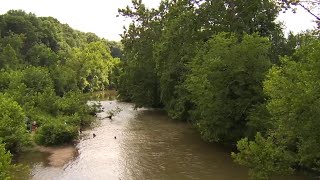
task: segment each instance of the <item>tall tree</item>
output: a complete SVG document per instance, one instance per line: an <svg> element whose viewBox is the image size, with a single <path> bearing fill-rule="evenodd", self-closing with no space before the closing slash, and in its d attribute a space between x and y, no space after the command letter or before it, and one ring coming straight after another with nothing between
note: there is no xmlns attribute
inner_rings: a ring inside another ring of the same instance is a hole
<svg viewBox="0 0 320 180"><path fill-rule="evenodd" d="M320 134L318 130L320 126L318 117L320 112L319 105L319 75L320 75L318 58L320 50L320 42L318 39L306 41L302 45L292 57L283 57L280 66L274 66L268 73L267 79L264 84L264 90L270 99L267 103L267 108L271 115L272 126L266 135L257 134L255 141L248 141L248 139L241 140L238 144L239 153L233 155L237 162L250 167L253 176L268 178L273 174L285 174L294 170L298 167L306 168L320 173L320 161L319 144Z"/></svg>
<svg viewBox="0 0 320 180"><path fill-rule="evenodd" d="M242 41L239 43L235 35L219 34L208 41L204 48L200 50L190 65L191 72L187 77L185 85L191 95L191 100L195 105L193 113L196 125L200 131L205 140L219 142L234 142L243 136L247 128L248 116L251 109L256 105L264 101L262 93L262 83L264 76L271 64L268 55L268 51L270 44L266 38L262 38L255 34L251 36L245 35Z"/></svg>
<svg viewBox="0 0 320 180"><path fill-rule="evenodd" d="M108 48L105 43L101 42L92 42L87 45L81 48L74 48L69 58L66 62L67 67L71 68L76 74L78 86L80 89L86 92L106 89L109 83L108 79L109 75L114 67L119 63L119 58L112 58L112 57Z"/></svg>
<svg viewBox="0 0 320 180"><path fill-rule="evenodd" d="M0 138L5 144L6 149L11 151L12 152L17 152L21 151L24 146L25 145L29 143L30 143L30 139L29 135L26 131L26 126L25 121L26 117L24 112L23 110L18 103L9 98L2 94L0 94L0 109L2 113L0 115Z"/></svg>
<svg viewBox="0 0 320 180"><path fill-rule="evenodd" d="M138 106L160 106L159 93L159 82L156 71L156 63L153 57L153 52L154 44L160 36L161 30L161 20L159 16L161 12L154 9L148 10L142 2L142 1L132 0L133 7L132 9L128 8L119 10L120 14L126 17L130 17L133 21L128 29L124 31L122 42L124 46L124 52L123 73L120 78L120 84L119 91L122 99L132 100Z"/></svg>

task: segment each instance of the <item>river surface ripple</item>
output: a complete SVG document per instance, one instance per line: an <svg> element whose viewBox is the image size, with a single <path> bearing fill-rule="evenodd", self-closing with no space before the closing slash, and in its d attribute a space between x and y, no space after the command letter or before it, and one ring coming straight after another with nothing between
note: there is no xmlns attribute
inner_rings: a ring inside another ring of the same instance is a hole
<svg viewBox="0 0 320 180"><path fill-rule="evenodd" d="M132 104L113 101L101 101L104 111L97 116L101 118L106 117L109 110L113 110L119 107L122 111L111 119L104 118L95 129L85 131L81 141L77 144L78 154L74 159L62 167L52 167L43 162L33 164L32 179L39 180L55 179L78 180L141 180L145 179L158 180L181 180L185 179L200 180L248 180L248 170L233 163L230 157L230 151L218 145L204 142L200 139L199 134L190 125L178 121L170 120L163 111L147 109L142 109L134 110ZM91 137L93 133L97 134L95 138Z"/></svg>

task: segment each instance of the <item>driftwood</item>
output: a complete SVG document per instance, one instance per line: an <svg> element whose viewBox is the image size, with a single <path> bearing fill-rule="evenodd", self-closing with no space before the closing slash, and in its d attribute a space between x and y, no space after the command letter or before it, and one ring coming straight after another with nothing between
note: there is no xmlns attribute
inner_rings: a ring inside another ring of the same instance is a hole
<svg viewBox="0 0 320 180"><path fill-rule="evenodd" d="M116 109L109 110L107 113L108 115L105 117L101 118L101 120L108 118L108 119L112 120L112 117L116 116L118 114L122 111L122 109L118 107L116 107Z"/></svg>
<svg viewBox="0 0 320 180"><path fill-rule="evenodd" d="M107 116L103 118L101 118L101 120L109 118L111 121L112 119L112 115L108 115L110 116Z"/></svg>

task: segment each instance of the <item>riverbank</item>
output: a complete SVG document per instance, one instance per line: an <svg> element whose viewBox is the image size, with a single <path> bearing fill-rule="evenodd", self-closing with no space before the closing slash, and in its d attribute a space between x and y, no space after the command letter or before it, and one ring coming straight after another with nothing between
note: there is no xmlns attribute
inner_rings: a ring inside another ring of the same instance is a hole
<svg viewBox="0 0 320 180"><path fill-rule="evenodd" d="M40 152L43 153L48 153L49 155L47 158L49 166L58 167L62 167L77 156L78 152L74 145L66 145L65 146L47 147L41 146L37 146L36 145L35 150Z"/></svg>

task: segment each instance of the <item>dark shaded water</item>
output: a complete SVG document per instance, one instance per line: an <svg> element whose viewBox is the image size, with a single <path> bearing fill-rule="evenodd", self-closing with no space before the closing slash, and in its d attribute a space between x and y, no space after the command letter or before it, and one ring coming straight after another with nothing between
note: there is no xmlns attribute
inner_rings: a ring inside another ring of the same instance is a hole
<svg viewBox="0 0 320 180"><path fill-rule="evenodd" d="M92 180L142 180L144 179L169 180L173 179L181 180L185 179L204 180L244 180L248 179L247 173L247 169L239 166L233 163L230 157L230 152L221 146L203 142L196 131L189 126L188 124L171 120L162 111L146 109L134 110L131 104L112 101L102 101L105 112L101 113L99 117L105 117L108 111L118 107L123 110L111 120L107 119L101 120L99 125L92 130L84 132L84 136L77 146L79 155L63 167L50 167L46 161L46 155L39 154L25 160L33 166L32 179L43 179ZM301 179L303 178L289 177L287 178L276 178L279 179ZM33 155L31 154L26 154L22 160ZM95 138L91 138L93 133L97 135Z"/></svg>

